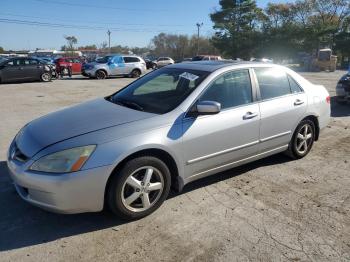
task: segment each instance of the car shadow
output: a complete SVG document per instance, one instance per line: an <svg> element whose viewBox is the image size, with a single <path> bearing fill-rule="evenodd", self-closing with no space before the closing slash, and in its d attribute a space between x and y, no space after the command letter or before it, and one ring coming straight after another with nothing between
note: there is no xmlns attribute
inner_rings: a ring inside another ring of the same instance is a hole
<svg viewBox="0 0 350 262"><path fill-rule="evenodd" d="M5 161L0 161L0 252L36 245L53 241L62 238L100 230L108 228L115 228L128 222L117 218L107 211L103 211L98 213L88 213L72 215L64 215L52 213L42 210L27 203L20 198L13 187ZM180 193L171 192L169 199L185 194L202 187L206 186L241 175L255 168L283 163L291 160L283 154L279 154L272 157L270 157L208 177L191 183L185 186L184 190Z"/></svg>
<svg viewBox="0 0 350 262"><path fill-rule="evenodd" d="M350 102L342 104L340 104L336 101L336 97L334 96L332 96L331 99L331 117L343 117L350 116Z"/></svg>

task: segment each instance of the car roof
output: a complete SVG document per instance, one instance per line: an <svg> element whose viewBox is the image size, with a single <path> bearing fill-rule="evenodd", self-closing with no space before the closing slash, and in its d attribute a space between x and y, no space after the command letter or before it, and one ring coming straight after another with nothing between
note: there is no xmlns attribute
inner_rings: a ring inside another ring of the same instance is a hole
<svg viewBox="0 0 350 262"><path fill-rule="evenodd" d="M196 61L184 63L180 63L172 65L166 66L169 68L176 68L183 69L198 70L202 71L213 72L219 69L235 65L265 65L272 65L274 64L270 64L255 62L242 61L224 60L217 60L215 61Z"/></svg>

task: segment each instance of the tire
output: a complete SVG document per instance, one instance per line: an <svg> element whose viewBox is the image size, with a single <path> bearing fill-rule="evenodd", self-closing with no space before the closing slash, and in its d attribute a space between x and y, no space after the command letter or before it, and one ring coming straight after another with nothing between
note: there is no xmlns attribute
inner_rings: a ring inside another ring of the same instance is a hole
<svg viewBox="0 0 350 262"><path fill-rule="evenodd" d="M62 71L62 75L68 75L69 73L69 72L68 68L64 68Z"/></svg>
<svg viewBox="0 0 350 262"><path fill-rule="evenodd" d="M141 74L141 71L138 69L134 69L133 71L132 69L131 76L133 78L139 78Z"/></svg>
<svg viewBox="0 0 350 262"><path fill-rule="evenodd" d="M105 79L107 76L106 72L102 70L98 70L96 73L96 79Z"/></svg>
<svg viewBox="0 0 350 262"><path fill-rule="evenodd" d="M150 156L142 156L129 161L116 173L112 177L107 190L107 203L111 211L120 218L128 220L138 219L146 216L150 214L160 207L167 197L170 191L171 177L170 172L166 164L158 158ZM152 178L149 180L146 178Z"/></svg>
<svg viewBox="0 0 350 262"><path fill-rule="evenodd" d="M288 148L287 153L291 158L296 159L300 159L306 156L310 151L313 145L315 138L315 125L313 121L306 119L301 121L295 130L295 131L291 140Z"/></svg>
<svg viewBox="0 0 350 262"><path fill-rule="evenodd" d="M40 76L40 80L43 82L47 82L51 81L52 77L52 74L49 72L45 72Z"/></svg>

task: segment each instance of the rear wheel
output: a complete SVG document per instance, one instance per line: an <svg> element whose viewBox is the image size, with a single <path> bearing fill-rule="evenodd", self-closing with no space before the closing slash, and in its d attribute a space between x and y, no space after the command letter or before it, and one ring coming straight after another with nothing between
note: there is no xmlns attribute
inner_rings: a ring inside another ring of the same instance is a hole
<svg viewBox="0 0 350 262"><path fill-rule="evenodd" d="M164 162L157 158L149 156L145 156L130 160L124 165L122 169L113 176L108 189L108 204L112 212L123 219L137 219L148 215L158 209L167 197L170 189L171 178L169 169Z"/></svg>
<svg viewBox="0 0 350 262"><path fill-rule="evenodd" d="M41 76L40 78L42 80L40 81L47 82L51 81L52 75L52 74L48 72L44 72Z"/></svg>
<svg viewBox="0 0 350 262"><path fill-rule="evenodd" d="M136 78L140 77L141 73L141 71L137 69L134 69L131 73L131 77Z"/></svg>
<svg viewBox="0 0 350 262"><path fill-rule="evenodd" d="M107 76L106 72L102 70L98 70L96 73L96 79L105 79Z"/></svg>
<svg viewBox="0 0 350 262"><path fill-rule="evenodd" d="M315 124L310 120L306 119L306 120L301 121L297 127L294 133L288 149L288 155L295 159L299 159L305 157L310 151L313 145L315 137Z"/></svg>

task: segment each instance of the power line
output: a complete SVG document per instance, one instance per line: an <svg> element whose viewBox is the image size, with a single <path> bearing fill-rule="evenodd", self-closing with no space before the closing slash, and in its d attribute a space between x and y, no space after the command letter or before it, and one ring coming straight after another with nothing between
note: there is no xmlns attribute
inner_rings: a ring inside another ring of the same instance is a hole
<svg viewBox="0 0 350 262"><path fill-rule="evenodd" d="M117 25L136 26L148 26L167 27L182 27L187 26L189 25L179 24L142 24L126 23L115 21L102 22L89 20L66 19L65 17L64 21L76 22L89 23L93 24L110 25L112 24ZM51 20L56 19L58 18L49 17L35 16L19 14L5 13L0 12L0 15L18 17L41 19L53 21Z"/></svg>
<svg viewBox="0 0 350 262"><path fill-rule="evenodd" d="M39 26L55 28L61 28L76 29L97 30L105 30L109 28L98 26L92 26L76 25L66 24L56 23L52 23L36 21L24 20L12 19L8 19L0 18L0 23L17 24L26 25ZM169 32L166 30L153 30L141 28L136 29L132 28L122 28L112 27L108 29L111 31L115 31L136 32ZM178 30L173 31L172 29L172 33L176 32L180 32L182 31Z"/></svg>
<svg viewBox="0 0 350 262"><path fill-rule="evenodd" d="M72 7L72 6L88 8L94 8L114 10L119 10L137 12L153 12L151 13L158 12L168 12L172 10L161 9L155 10L157 9L139 9L125 8L109 6L94 5L88 4L80 4L69 2L61 1L57 1L49 0L51 1L39 0L33 0L35 1L47 4L51 4L67 6Z"/></svg>

